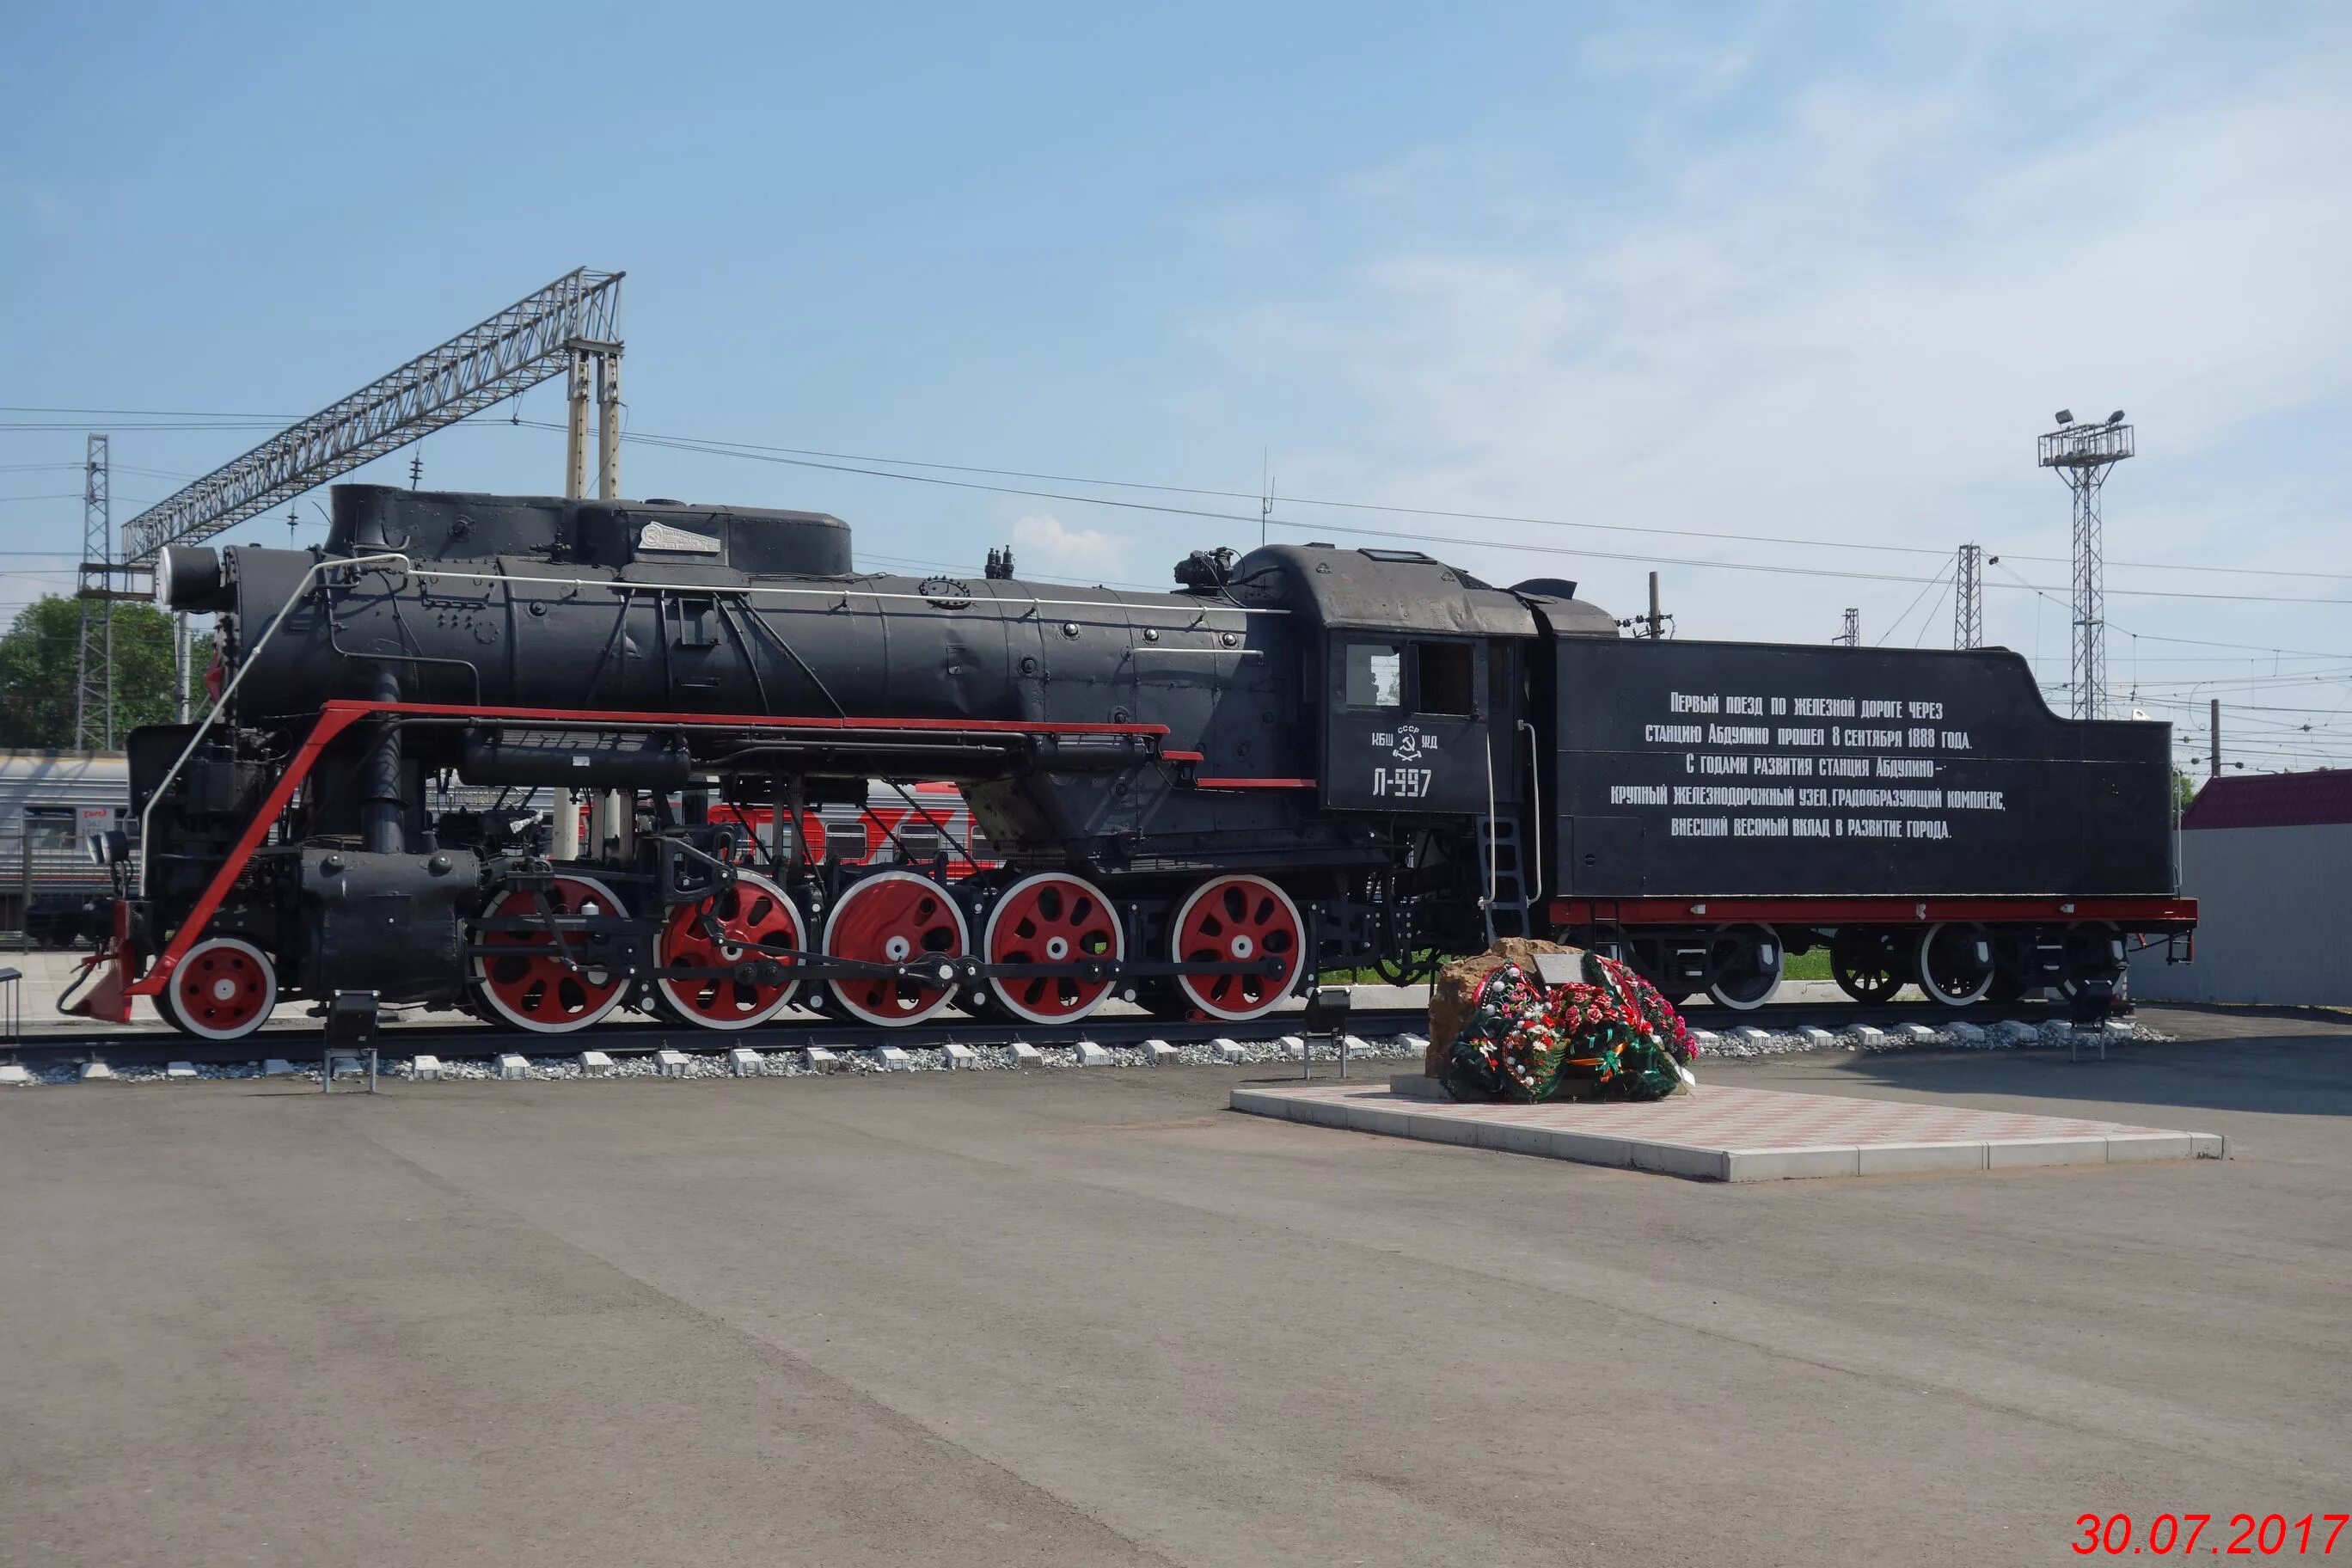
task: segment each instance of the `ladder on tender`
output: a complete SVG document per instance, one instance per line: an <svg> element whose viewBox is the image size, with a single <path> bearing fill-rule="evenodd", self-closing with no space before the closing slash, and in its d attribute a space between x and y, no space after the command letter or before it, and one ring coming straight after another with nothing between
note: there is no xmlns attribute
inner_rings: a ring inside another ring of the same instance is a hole
<svg viewBox="0 0 2352 1568"><path fill-rule="evenodd" d="M1527 883L1523 869L1517 819L1481 816L1477 820L1477 849L1481 879L1486 880L1491 866L1492 885L1484 907L1485 929L1489 948L1499 936L1532 936Z"/></svg>

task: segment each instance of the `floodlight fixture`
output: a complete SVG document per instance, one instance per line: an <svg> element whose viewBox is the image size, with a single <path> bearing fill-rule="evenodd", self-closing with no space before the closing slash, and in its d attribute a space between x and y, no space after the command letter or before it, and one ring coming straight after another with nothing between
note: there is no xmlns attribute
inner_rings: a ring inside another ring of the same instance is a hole
<svg viewBox="0 0 2352 1568"><path fill-rule="evenodd" d="M2070 425L2074 421L2071 409L2061 409L2055 413L2055 422L2061 428Z"/></svg>
<svg viewBox="0 0 2352 1568"><path fill-rule="evenodd" d="M2065 470L2103 470L2133 455L2134 427L2126 424L2112 422L2098 424L2076 424L2064 426L2038 438L2037 466Z"/></svg>
<svg viewBox="0 0 2352 1568"><path fill-rule="evenodd" d="M2111 425L2118 425L2124 420L2126 414L2124 410L2118 409L2109 415L2106 424Z"/></svg>

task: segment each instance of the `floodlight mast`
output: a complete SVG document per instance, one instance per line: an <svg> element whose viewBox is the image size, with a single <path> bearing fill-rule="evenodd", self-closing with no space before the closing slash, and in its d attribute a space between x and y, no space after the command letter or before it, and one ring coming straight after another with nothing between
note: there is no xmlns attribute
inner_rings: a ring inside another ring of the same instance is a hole
<svg viewBox="0 0 2352 1568"><path fill-rule="evenodd" d="M2105 716L2105 647L2104 632L2101 491L2113 465L2135 455L2135 431L2118 409L2103 424L2074 424L2069 410L2058 415L2060 428L2038 437L2038 465L2056 471L2073 493L2073 539L2074 656L2070 681L2073 717L2097 720Z"/></svg>
<svg viewBox="0 0 2352 1568"><path fill-rule="evenodd" d="M124 563L151 564L166 546L201 540L562 373L579 363L573 345L585 342L617 356L616 323L622 273L578 268L280 434L130 521L122 528Z"/></svg>

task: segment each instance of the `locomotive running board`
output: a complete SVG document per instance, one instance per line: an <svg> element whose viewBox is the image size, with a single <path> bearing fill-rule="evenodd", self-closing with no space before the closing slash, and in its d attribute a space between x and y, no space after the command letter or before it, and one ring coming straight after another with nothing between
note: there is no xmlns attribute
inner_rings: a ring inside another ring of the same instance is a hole
<svg viewBox="0 0 2352 1568"><path fill-rule="evenodd" d="M1153 723L1092 723L992 720L652 713L335 700L322 705L318 720L176 931L144 974L121 990L119 1023L128 1021L131 996L159 996L180 961L201 937L232 887L329 744L361 720L383 714L474 722L540 724L571 728L744 729L782 733L898 733L919 736L1076 739L1125 737L1140 743L1147 756L1156 755L1169 726ZM125 938L104 954L126 975L136 961Z"/></svg>

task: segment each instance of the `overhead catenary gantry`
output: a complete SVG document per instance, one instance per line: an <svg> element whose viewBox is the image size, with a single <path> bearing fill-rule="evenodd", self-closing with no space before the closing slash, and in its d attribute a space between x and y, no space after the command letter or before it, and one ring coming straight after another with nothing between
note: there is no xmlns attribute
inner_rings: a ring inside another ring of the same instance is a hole
<svg viewBox="0 0 2352 1568"><path fill-rule="evenodd" d="M133 567L152 564L164 547L202 540L563 372L572 373L574 433L567 465L568 489L584 489L585 403L591 361L603 389L604 426L600 479L607 493L617 487L618 315L620 273L578 268L284 431L132 519L123 526L121 561Z"/></svg>

